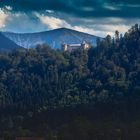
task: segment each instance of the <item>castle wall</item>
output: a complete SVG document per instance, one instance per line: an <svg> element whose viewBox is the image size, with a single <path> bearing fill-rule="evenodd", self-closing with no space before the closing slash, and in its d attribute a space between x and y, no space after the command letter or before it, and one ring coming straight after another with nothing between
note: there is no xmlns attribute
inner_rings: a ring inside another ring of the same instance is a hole
<svg viewBox="0 0 140 140"><path fill-rule="evenodd" d="M71 52L80 48L85 50L90 48L90 45L87 43L84 43L80 44L64 44L62 45L62 49L63 51L67 51Z"/></svg>

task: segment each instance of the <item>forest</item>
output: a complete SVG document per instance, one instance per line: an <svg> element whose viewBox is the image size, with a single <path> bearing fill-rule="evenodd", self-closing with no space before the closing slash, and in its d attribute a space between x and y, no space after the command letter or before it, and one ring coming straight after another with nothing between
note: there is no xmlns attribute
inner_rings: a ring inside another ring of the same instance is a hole
<svg viewBox="0 0 140 140"><path fill-rule="evenodd" d="M108 35L102 40L98 39L96 48L95 45L88 50L81 49L71 52L64 52L60 50L55 50L45 44L39 45L34 49L17 49L16 51L0 53L0 137L3 137L9 140L18 137L26 137L37 136L42 137L47 140L123 140L140 139L140 115L139 111L140 107L140 28L138 24L135 24L130 30L123 35L118 33L120 32L115 30L115 38Z"/></svg>

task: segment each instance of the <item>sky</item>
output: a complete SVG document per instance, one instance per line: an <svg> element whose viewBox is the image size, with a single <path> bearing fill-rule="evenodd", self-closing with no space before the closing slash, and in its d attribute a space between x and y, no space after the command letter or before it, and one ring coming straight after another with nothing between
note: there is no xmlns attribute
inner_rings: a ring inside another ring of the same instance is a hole
<svg viewBox="0 0 140 140"><path fill-rule="evenodd" d="M140 23L140 0L0 0L0 31L7 31L23 33L32 32L37 32L49 30L63 27L73 29L91 34L103 37L105 37L107 34L114 35L115 30L119 30L121 33L125 33L130 27L136 23Z"/></svg>

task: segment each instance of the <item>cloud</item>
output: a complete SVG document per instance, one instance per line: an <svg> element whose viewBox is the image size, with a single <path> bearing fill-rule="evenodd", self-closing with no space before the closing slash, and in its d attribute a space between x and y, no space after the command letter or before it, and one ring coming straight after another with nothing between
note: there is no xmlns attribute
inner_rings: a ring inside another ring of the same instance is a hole
<svg viewBox="0 0 140 140"><path fill-rule="evenodd" d="M130 17L134 18L133 17L137 18L140 17L140 1L138 0L64 0L38 0L3 0L0 2L0 6L3 7L6 5L12 7L14 11L21 11L25 12L32 11L40 11L47 10L64 13L78 17L84 17L88 18L99 17Z"/></svg>
<svg viewBox="0 0 140 140"><path fill-rule="evenodd" d="M64 27L70 28L70 24L69 24L64 20L54 17L46 16L42 14L36 13L35 12L36 17L38 17L43 24L47 25L48 28L51 29L59 28Z"/></svg>
<svg viewBox="0 0 140 140"><path fill-rule="evenodd" d="M108 10L116 11L121 10L121 7L112 5L106 4L104 4L104 8Z"/></svg>
<svg viewBox="0 0 140 140"><path fill-rule="evenodd" d="M37 32L44 31L52 29L61 28L66 27L64 28L68 28L95 35L105 37L107 34L114 35L115 30L119 30L121 32L119 33L124 33L135 23L140 23L140 18L133 18L109 17L89 18L81 17L71 16L65 13L58 12L45 10L45 12L39 11L41 12L25 12L21 11L13 12L11 7L5 7L0 9L0 29L3 31L23 32Z"/></svg>
<svg viewBox="0 0 140 140"><path fill-rule="evenodd" d="M6 6L2 9L4 9L8 11L12 11L12 7L10 6Z"/></svg>
<svg viewBox="0 0 140 140"><path fill-rule="evenodd" d="M130 26L134 24L130 22L131 23L127 25L128 21L127 19L117 18L108 18L92 19L88 19L85 21L84 19L80 18L72 18L71 21L68 21L67 20L56 17L46 15L37 13L35 13L35 16L39 19L42 24L47 25L45 26L49 29L63 28L63 27L72 29L83 32L93 34L99 36L105 37L107 34L114 35L115 30L120 30L120 32L124 34L130 27ZM133 20L136 21L140 21L140 20ZM72 21L75 21L74 24ZM76 21L77 24L75 24Z"/></svg>
<svg viewBox="0 0 140 140"><path fill-rule="evenodd" d="M0 28L1 28L5 27L6 21L6 20L8 16L1 8L0 10Z"/></svg>
<svg viewBox="0 0 140 140"><path fill-rule="evenodd" d="M11 12L11 8L10 7L7 7L0 9L0 30L3 31L21 32L33 32L43 30L41 31L46 30L48 30L45 25L41 24L41 23L38 19L37 21L37 17L36 17L31 13L15 12Z"/></svg>
<svg viewBox="0 0 140 140"><path fill-rule="evenodd" d="M91 34L92 29L85 28L85 27L73 25L75 26L73 26L69 23L63 19L58 18L54 17L47 16L42 14L36 13L35 12L36 17L38 17L41 22L46 25L48 29L64 28L74 29L75 30L83 32L87 32L88 33L89 31L89 29Z"/></svg>
<svg viewBox="0 0 140 140"><path fill-rule="evenodd" d="M54 13L54 11L52 10L46 10L46 12L52 14L50 13Z"/></svg>

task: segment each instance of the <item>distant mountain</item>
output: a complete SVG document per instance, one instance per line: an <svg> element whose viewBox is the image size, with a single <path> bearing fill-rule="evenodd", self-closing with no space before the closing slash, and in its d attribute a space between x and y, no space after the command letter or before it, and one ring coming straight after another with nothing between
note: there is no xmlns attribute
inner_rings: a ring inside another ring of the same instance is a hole
<svg viewBox="0 0 140 140"><path fill-rule="evenodd" d="M96 36L81 32L65 28L61 28L57 29L43 32L33 33L17 33L7 32L3 32L3 36L4 35L15 42L16 44L25 48L32 48L39 44L47 44L53 48L60 48L63 43L68 43L66 44L73 43L78 43L78 44L83 42L84 41L88 42L95 46L96 46L96 41L98 37Z"/></svg>
<svg viewBox="0 0 140 140"><path fill-rule="evenodd" d="M8 51L13 50L19 48L21 47L19 46L11 40L6 37L1 33L0 34L0 51Z"/></svg>

